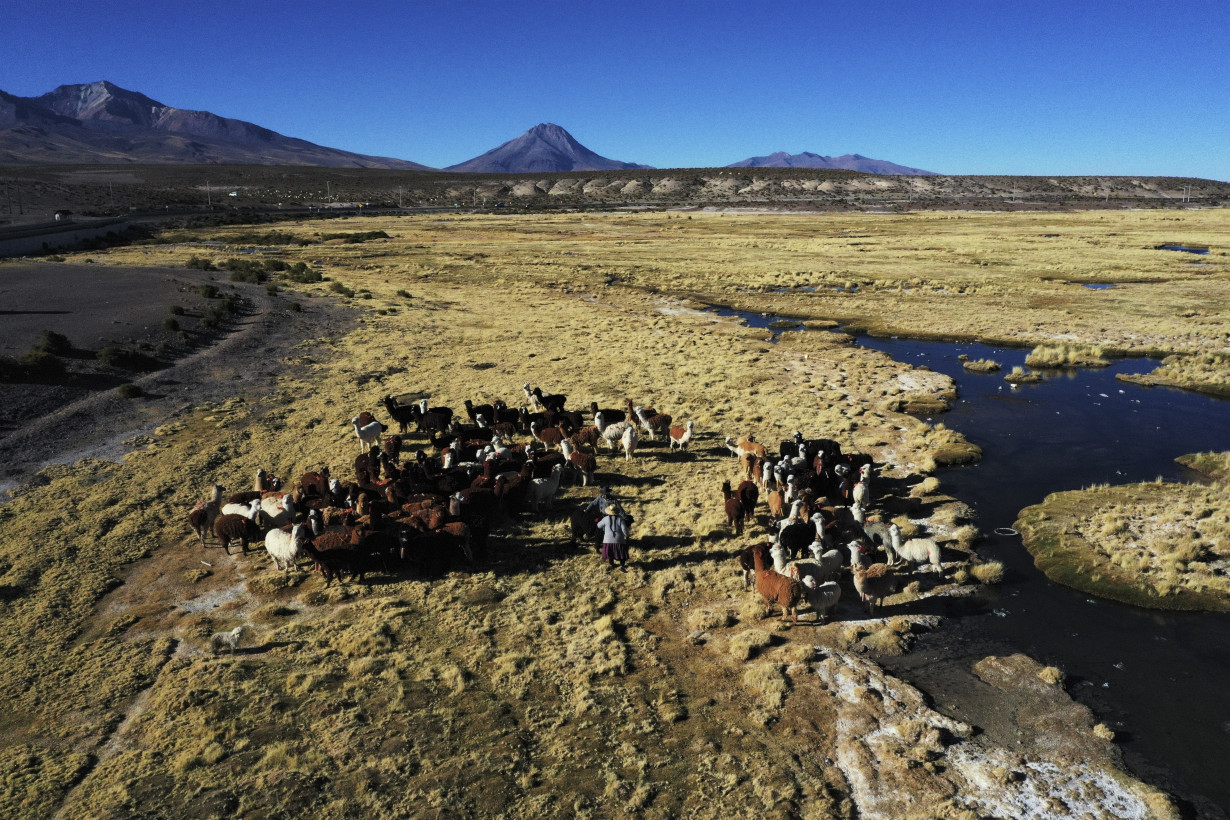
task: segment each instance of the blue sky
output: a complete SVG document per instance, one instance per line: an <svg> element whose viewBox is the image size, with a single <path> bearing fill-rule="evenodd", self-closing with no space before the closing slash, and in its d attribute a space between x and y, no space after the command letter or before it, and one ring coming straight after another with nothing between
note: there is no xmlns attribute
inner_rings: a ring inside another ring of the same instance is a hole
<svg viewBox="0 0 1230 820"><path fill-rule="evenodd" d="M686 2L625 0L394 2L106 0L5 0L0 9L6 56L0 63L0 91L36 97L61 84L105 79L174 107L212 111L327 146L445 166L474 157L541 122L556 122L602 156L660 167L718 166L774 151L858 154L943 173L1059 175L1099 174L1188 176L1230 181L1230 1L1165 2L1016 0L1012 2Z"/></svg>

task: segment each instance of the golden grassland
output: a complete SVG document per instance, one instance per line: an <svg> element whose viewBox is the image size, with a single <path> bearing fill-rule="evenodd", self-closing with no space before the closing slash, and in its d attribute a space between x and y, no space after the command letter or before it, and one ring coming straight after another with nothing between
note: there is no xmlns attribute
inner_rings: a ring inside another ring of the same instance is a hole
<svg viewBox="0 0 1230 820"><path fill-rule="evenodd" d="M855 816L853 776L862 764L839 765L838 706L804 665L823 653L906 651L913 633L937 624L910 611L945 579L921 579L888 600L891 618L865 620L849 586L835 624L786 628L766 620L757 593L745 591L733 554L764 531L733 539L724 524L719 486L738 473L721 437L753 433L772 443L796 430L831 437L884 463L881 514L961 555L978 536L967 508L943 494L931 470L979 455L955 432L899 412L903 407L951 398L952 382L850 345L842 334L790 332L774 345L760 332L692 309L712 301L759 308L780 304L808 320L858 321L885 331L1002 338L1034 345L1056 334L1124 349L1198 350L1227 318L1213 308L1226 286L1224 258L1213 256L1211 272L1146 247L1173 239L1214 244L1224 213L825 217L641 214L526 217L422 217L330 223L330 231L386 229L390 240L279 249L285 261L321 261L331 282L294 288L308 315L337 281L354 290L359 328L343 337L306 339L285 354L278 391L203 406L164 425L119 463L94 461L45 469L42 482L0 509L0 615L4 622L0 679L9 695L0 747L0 806L8 816L117 817L420 816ZM685 456L648 442L632 462L601 455L599 473L636 517L634 566L608 574L593 555L568 552L567 512L595 491L565 485L553 513L517 516L493 534L488 556L475 567L432 582L376 573L369 584L324 585L319 576L276 572L262 550L228 557L189 538L185 516L213 480L244 487L258 467L288 478L324 463L346 477L356 450L348 419L393 392L459 408L465 398L518 400L524 382L606 406L631 398L695 423L697 438ZM905 747L884 756L878 775L920 788L911 816L969 816L953 797L977 790L940 764L921 768ZM91 253L100 266L183 264L203 246L178 243ZM209 635L244 623L253 634L235 657L210 657ZM1092 291L1058 281L1093 277L1098 259L1131 289ZM287 227L310 238L319 222ZM768 294L796 284L821 290Z"/></svg>

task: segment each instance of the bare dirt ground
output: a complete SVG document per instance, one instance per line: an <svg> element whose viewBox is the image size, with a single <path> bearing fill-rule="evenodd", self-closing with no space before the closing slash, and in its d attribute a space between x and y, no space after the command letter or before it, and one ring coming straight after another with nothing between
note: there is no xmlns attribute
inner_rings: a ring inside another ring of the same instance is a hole
<svg viewBox="0 0 1230 820"><path fill-rule="evenodd" d="M314 303L313 309L290 314L285 296L268 294L263 287L219 281L220 274L177 268L153 268L39 263L0 263L0 317L0 355L17 356L32 348L46 329L69 336L75 351L67 356L71 377L56 384L26 383L0 385L0 497L48 463L70 463L84 457L118 458L126 440L174 418L201 403L242 394L255 395L272 389L280 372L277 363L284 352L306 338L341 335L354 319L331 302ZM163 353L164 366L151 372L115 375L102 372L90 362L93 352L108 346ZM194 289L210 283L243 297L243 311L216 331L196 327L209 301ZM179 322L192 330L187 343L161 325L173 304L186 309ZM122 382L136 383L146 394L137 400L123 398L113 387Z"/></svg>

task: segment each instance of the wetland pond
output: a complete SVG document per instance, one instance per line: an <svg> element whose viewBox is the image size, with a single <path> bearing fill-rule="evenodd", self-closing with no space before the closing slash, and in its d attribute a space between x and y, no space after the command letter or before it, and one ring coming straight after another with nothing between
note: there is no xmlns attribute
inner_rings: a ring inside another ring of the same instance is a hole
<svg viewBox="0 0 1230 820"><path fill-rule="evenodd" d="M1044 381L1012 388L1000 374L966 373L958 356L998 361L1006 372L1023 363L1028 351L966 343L941 343L858 336L859 345L885 352L896 360L951 375L960 394L951 411L930 418L958 431L984 451L980 464L939 471L942 489L973 507L984 538L977 543L978 554L1005 564L1005 582L970 599L938 599L945 626L920 638L911 654L880 660L885 668L929 693L936 708L977 726L989 690L969 670L982 657L1020 652L1066 671L1068 691L1114 730L1128 766L1138 776L1176 794L1185 816L1226 817L1230 802L1230 615L1145 610L1098 598L1051 582L1038 570L1017 535L997 535L996 529L1011 528L1019 511L1053 492L1104 484L1192 480L1196 476L1173 460L1184 453L1230 450L1230 403L1193 393L1117 382L1114 374L1148 372L1157 362L1143 359L1121 360L1106 368L1043 372ZM736 315L759 328L784 318L722 309L720 315Z"/></svg>

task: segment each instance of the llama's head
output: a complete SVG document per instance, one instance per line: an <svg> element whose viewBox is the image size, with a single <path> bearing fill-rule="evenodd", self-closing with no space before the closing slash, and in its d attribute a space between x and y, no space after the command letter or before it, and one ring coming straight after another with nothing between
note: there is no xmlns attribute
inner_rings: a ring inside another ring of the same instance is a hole
<svg viewBox="0 0 1230 820"><path fill-rule="evenodd" d="M810 589L816 589L818 585L816 580L812 575L803 576L802 583Z"/></svg>

